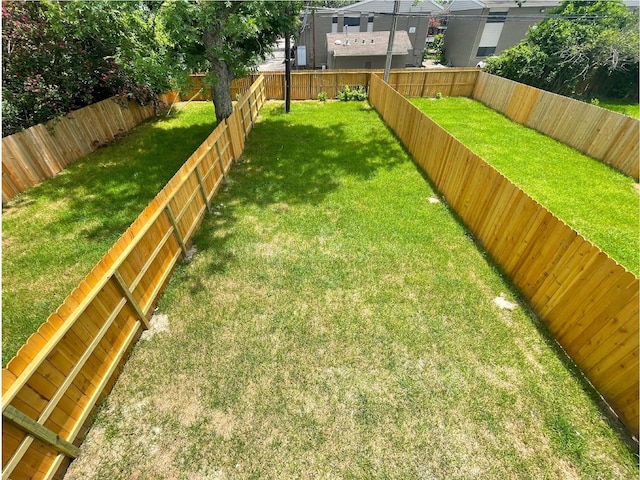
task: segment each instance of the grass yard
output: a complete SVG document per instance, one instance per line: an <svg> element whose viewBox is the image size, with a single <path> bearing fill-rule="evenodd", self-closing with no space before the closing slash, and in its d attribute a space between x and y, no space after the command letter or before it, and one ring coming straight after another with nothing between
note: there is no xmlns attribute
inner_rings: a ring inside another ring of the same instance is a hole
<svg viewBox="0 0 640 480"><path fill-rule="evenodd" d="M639 249L640 227L640 198L633 179L551 138L511 121L506 117L476 101L460 97L450 97L441 99L419 98L410 99L414 104L535 199L630 271L638 275L640 268Z"/></svg>
<svg viewBox="0 0 640 480"><path fill-rule="evenodd" d="M82 159L58 175L16 197L2 211L2 363L4 367L28 338L62 302L108 250L189 156L215 127L213 105L209 103L191 103L182 111L140 125L118 142L100 149Z"/></svg>
<svg viewBox="0 0 640 480"><path fill-rule="evenodd" d="M190 263L179 265L152 321L153 327L136 346L115 387L103 406L65 479L196 478L244 479L253 478L404 478L575 478L632 479L638 476L634 445L627 443L589 388L525 307L502 311L493 301L500 295L514 302L510 288L453 217L374 110L365 103L296 102L287 116L280 102L267 102L250 136L243 157L234 168L194 240L197 252Z"/></svg>
<svg viewBox="0 0 640 480"><path fill-rule="evenodd" d="M629 116L636 118L640 118L640 104L636 102L631 102L623 100L599 100L598 106Z"/></svg>

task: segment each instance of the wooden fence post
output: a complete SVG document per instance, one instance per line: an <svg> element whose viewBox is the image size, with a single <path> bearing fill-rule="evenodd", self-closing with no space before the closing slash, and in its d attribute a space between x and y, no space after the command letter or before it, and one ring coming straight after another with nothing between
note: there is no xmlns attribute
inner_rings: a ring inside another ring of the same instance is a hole
<svg viewBox="0 0 640 480"><path fill-rule="evenodd" d="M170 207L168 203L165 208L165 212L166 212L169 220L173 228L173 232L180 247L184 256L188 255L187 254L187 250L181 234L179 230L177 222L173 213Z"/></svg>
<svg viewBox="0 0 640 480"><path fill-rule="evenodd" d="M218 159L217 160L220 166L224 180L228 179L223 161L223 158L221 152L220 147L218 142L215 144L218 157Z"/></svg>
<svg viewBox="0 0 640 480"><path fill-rule="evenodd" d="M233 155L234 160L237 161L240 157L242 153L243 147L242 141L238 138L240 135L240 130L239 121L236 117L242 113L238 110L232 114L229 118L224 120L227 128L226 129L232 147Z"/></svg>
<svg viewBox="0 0 640 480"><path fill-rule="evenodd" d="M125 281L117 269L113 272L113 276L128 302L132 307L135 311L143 325L145 329L150 329L150 323L136 299L133 296L133 294L127 285Z"/></svg>
<svg viewBox="0 0 640 480"><path fill-rule="evenodd" d="M203 199L204 202L208 212L212 211L211 210L204 184L199 168L200 166L200 162L195 168L195 172L199 186ZM217 143L216 141L216 145L217 147Z"/></svg>
<svg viewBox="0 0 640 480"><path fill-rule="evenodd" d="M61 438L55 433L23 413L11 405L7 405L3 412L3 417L11 422L30 435L52 447L57 451L64 454L69 457L75 458L80 454L80 449L71 443Z"/></svg>

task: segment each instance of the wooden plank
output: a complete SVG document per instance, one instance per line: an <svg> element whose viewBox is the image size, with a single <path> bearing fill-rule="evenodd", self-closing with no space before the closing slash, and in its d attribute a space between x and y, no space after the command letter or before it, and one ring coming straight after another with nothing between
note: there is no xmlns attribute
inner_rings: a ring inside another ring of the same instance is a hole
<svg viewBox="0 0 640 480"><path fill-rule="evenodd" d="M572 292L571 298L567 298L562 304L550 310L548 315L551 317L568 319L563 328L557 329L555 332L556 337L562 341L571 338L573 332L583 328L584 314L598 302L609 289L614 288L620 271L617 267L604 253L600 253L601 261L597 263L598 269L592 271L590 276L579 283L574 284L574 288Z"/></svg>
<svg viewBox="0 0 640 480"><path fill-rule="evenodd" d="M72 444L60 438L53 432L44 427L37 422L10 405L3 410L3 417L36 438L51 446L56 450L70 457L75 458L79 455L79 448Z"/></svg>
<svg viewBox="0 0 640 480"><path fill-rule="evenodd" d="M638 379L638 345L628 341L638 336L638 324L636 316L635 322L629 322L625 325L621 326L625 331L621 332L620 339L610 343L616 348L619 344L624 351L614 352L618 355L622 355L621 363L626 367L621 369L616 363L607 368L603 369L599 376L593 375L597 386L598 390L602 392L611 392L625 388ZM598 364L598 360L595 356L589 359L594 367ZM602 357L603 360L608 357Z"/></svg>
<svg viewBox="0 0 640 480"><path fill-rule="evenodd" d="M620 321L626 322L625 318L617 319L615 315L633 300L637 305L638 287L638 279L632 274L628 272L621 272L622 274L613 279L611 287L604 292L604 288L598 288L599 297L592 295L592 301L585 301L584 309L578 312L580 318L577 328L573 328L563 336L563 344L568 351L575 351L577 356L583 357L603 342L598 341L599 336L611 339L611 334L620 327ZM614 344L610 340L607 344Z"/></svg>
<svg viewBox="0 0 640 480"><path fill-rule="evenodd" d="M554 265L557 260L571 243L576 233L554 216L550 221L549 228L545 230L544 234L536 236L529 254L527 261L514 269L511 278L519 287L524 294L528 297L533 296L537 290L540 283L542 283L546 277L549 266Z"/></svg>
<svg viewBox="0 0 640 480"><path fill-rule="evenodd" d="M536 292L530 298L531 304L537 311L541 305L546 305L560 286L565 282L567 278L571 278L573 271L581 265L585 256L591 249L591 245L582 237L576 233L571 243L563 254L548 271L545 279L539 286Z"/></svg>
<svg viewBox="0 0 640 480"><path fill-rule="evenodd" d="M118 270L114 270L113 277L115 279L117 284L121 289L127 300L129 304L134 310L138 316L139 319L142 323L145 329L150 329L150 323L142 309L138 303L134 298L128 286L120 274Z"/></svg>
<svg viewBox="0 0 640 480"><path fill-rule="evenodd" d="M568 307L570 312L575 311L575 305L580 303L583 297L577 294L581 291L593 291L594 284L586 284L597 275L598 284L602 279L603 267L606 263L607 257L592 246L591 250L585 257L585 262L578 267L573 275L564 282L549 302L540 309L539 313L545 320L545 322L551 331L557 334L569 327L570 323L566 322L568 317L558 314Z"/></svg>
<svg viewBox="0 0 640 480"><path fill-rule="evenodd" d="M56 452L53 448L37 439L34 439L32 446L23 454L20 464L20 468L13 471L11 477L3 471L3 478L10 478L13 480L34 479L39 479L44 478L44 471L49 464L53 461Z"/></svg>

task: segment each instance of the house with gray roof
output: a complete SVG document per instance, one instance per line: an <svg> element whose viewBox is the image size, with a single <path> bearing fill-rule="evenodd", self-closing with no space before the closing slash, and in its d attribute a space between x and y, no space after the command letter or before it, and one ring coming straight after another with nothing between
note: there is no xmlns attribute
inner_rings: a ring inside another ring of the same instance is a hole
<svg viewBox="0 0 640 480"><path fill-rule="evenodd" d="M385 65L390 31L380 31L376 32L340 33L326 33L328 58L327 69L356 69L360 68L373 69L383 69ZM392 61L391 68L404 68L411 59L413 47L407 31L401 30L395 32L394 40L392 48Z"/></svg>
<svg viewBox="0 0 640 480"><path fill-rule="evenodd" d="M303 14L302 23L296 43L295 66L300 69L330 68L337 69L350 69L383 68L386 56L388 40L391 28L394 4L394 0L364 0L344 7L332 9L307 7ZM392 55L392 68L421 67L430 18L444 12L444 8L436 0L423 0L419 2L412 0L401 0Z"/></svg>

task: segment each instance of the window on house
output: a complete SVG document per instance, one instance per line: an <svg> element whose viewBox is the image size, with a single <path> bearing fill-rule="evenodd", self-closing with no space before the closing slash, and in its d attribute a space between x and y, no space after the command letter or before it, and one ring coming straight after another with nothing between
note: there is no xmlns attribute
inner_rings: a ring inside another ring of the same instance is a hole
<svg viewBox="0 0 640 480"><path fill-rule="evenodd" d="M370 16L368 17L367 28L367 32L371 33L372 31L373 33L374 16Z"/></svg>
<svg viewBox="0 0 640 480"><path fill-rule="evenodd" d="M332 19L332 33L337 33L338 20L337 16L334 16Z"/></svg>
<svg viewBox="0 0 640 480"><path fill-rule="evenodd" d="M506 16L507 18L508 11L493 11L489 12L488 17L486 21L488 23L504 23L506 20Z"/></svg>
<svg viewBox="0 0 640 480"><path fill-rule="evenodd" d="M359 16L357 17L344 17L344 26L352 27L359 26L360 26L360 18Z"/></svg>
<svg viewBox="0 0 640 480"><path fill-rule="evenodd" d="M477 57L485 57L494 54L502 33L505 23L506 16L508 12L504 11L500 11L496 12L490 12L484 27L478 46Z"/></svg>
<svg viewBox="0 0 640 480"><path fill-rule="evenodd" d="M477 53L477 57L486 57L491 55L495 53L496 47L494 46L492 47L479 47Z"/></svg>

